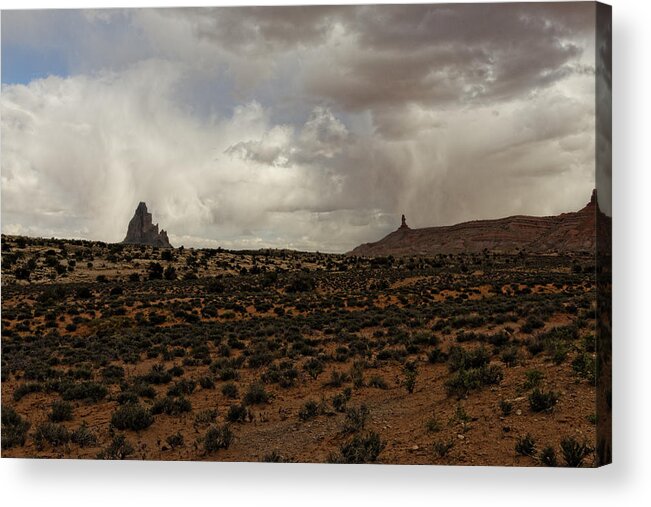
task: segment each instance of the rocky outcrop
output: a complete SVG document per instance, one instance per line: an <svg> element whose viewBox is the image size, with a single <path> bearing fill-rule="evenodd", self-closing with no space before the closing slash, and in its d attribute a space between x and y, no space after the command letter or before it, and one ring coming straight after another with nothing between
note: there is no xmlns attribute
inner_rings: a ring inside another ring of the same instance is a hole
<svg viewBox="0 0 651 507"><path fill-rule="evenodd" d="M133 217L129 222L127 234L122 243L127 244L132 244L147 245L168 248L172 248L165 230L158 231L158 224L153 224L152 218L152 214L148 212L145 202L140 202Z"/></svg>
<svg viewBox="0 0 651 507"><path fill-rule="evenodd" d="M485 251L510 253L524 250L533 253L538 253L595 251L598 231L601 236L609 235L606 241L610 241L610 229L601 225L610 223L610 218L602 214L598 208L595 190L589 203L578 212L565 213L557 216L539 217L519 215L501 219L472 221L450 226L409 229L403 216L402 226L378 242L360 245L351 251L350 255L368 256L437 255L435 254L474 253ZM600 221L596 220L599 213Z"/></svg>

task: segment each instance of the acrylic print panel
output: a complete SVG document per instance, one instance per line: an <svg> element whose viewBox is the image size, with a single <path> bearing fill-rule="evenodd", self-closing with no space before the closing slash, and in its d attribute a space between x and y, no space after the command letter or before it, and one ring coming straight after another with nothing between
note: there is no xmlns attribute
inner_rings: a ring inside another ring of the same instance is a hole
<svg viewBox="0 0 651 507"><path fill-rule="evenodd" d="M528 3L17 11L2 11L2 457L592 467L610 462L610 393L611 91L610 7L592 2Z"/></svg>

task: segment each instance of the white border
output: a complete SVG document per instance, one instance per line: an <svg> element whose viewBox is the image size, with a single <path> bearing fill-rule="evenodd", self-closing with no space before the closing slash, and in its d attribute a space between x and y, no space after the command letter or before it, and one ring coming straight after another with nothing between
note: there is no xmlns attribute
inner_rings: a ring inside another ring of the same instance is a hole
<svg viewBox="0 0 651 507"><path fill-rule="evenodd" d="M613 0L614 36L614 183L613 187L614 237L614 465L598 470L484 468L458 467L290 465L204 463L130 462L104 462L61 460L0 460L0 500L6 506L79 506L168 505L180 506L217 504L236 507L247 505L396 505L440 505L515 506L650 505L651 418L648 374L651 358L651 337L649 319L651 250L648 205L651 188L650 132L648 128L649 108L651 31L649 24L651 11L648 0ZM14 1L0 0L0 8L91 7L125 7L125 0L47 2L30 0ZM253 2L138 0L137 6L265 4L301 4L297 1L257 1ZM353 3L333 1L312 3Z"/></svg>

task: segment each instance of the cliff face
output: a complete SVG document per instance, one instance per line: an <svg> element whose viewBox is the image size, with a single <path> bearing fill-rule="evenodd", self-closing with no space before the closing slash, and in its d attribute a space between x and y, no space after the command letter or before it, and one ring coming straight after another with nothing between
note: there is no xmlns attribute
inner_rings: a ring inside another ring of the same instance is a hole
<svg viewBox="0 0 651 507"><path fill-rule="evenodd" d="M599 223L611 220L599 211L594 190L591 201L578 212L565 213L557 216L537 217L520 215L494 220L482 220L467 222L451 226L412 229L402 226L378 242L360 245L351 251L349 255L372 256L433 255L455 253L476 253L484 250L507 253L521 250L536 253L595 251L597 238L597 212L602 219ZM606 234L605 230L599 233Z"/></svg>
<svg viewBox="0 0 651 507"><path fill-rule="evenodd" d="M145 202L140 202L133 217L129 222L127 234L122 243L129 244L139 244L159 247L172 248L165 230L158 231L158 224L153 224L152 218L152 214L148 212Z"/></svg>

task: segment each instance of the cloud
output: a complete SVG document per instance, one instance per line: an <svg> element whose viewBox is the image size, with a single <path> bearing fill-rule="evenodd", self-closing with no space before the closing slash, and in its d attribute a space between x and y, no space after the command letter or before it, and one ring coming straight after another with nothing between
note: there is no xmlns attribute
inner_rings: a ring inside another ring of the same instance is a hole
<svg viewBox="0 0 651 507"><path fill-rule="evenodd" d="M538 7L534 4L501 4L459 5L411 5L389 6L379 9L368 5L356 9L348 21L342 21L347 38L338 51L328 52L326 64L317 59L311 67L309 85L315 93L333 98L351 108L373 107L385 104L397 105L406 101L442 105L452 103L512 99L536 89L546 87L576 70L570 63L581 55L580 41L594 26L594 7L587 4L572 4L551 9Z"/></svg>
<svg viewBox="0 0 651 507"><path fill-rule="evenodd" d="M144 199L175 244L239 247L270 246L345 252L360 243L377 239L399 225L400 214L405 213L412 227L450 224L465 220L520 214L550 214L577 209L587 201L594 184L595 123L594 119L595 89L594 5L589 3L517 4L100 10L3 14L3 43L55 48L69 64L70 73L2 87L2 231L120 241L136 204Z"/></svg>
<svg viewBox="0 0 651 507"><path fill-rule="evenodd" d="M107 73L92 77L47 78L24 85L3 86L2 95L2 210L4 231L28 230L33 234L77 237L120 242L137 201L146 200L160 225L169 230L172 240L190 239L197 245L220 241L225 245L245 245L253 240L241 231L249 230L260 245L281 247L290 244L306 248L340 251L350 248L356 236L342 224L364 212L357 209L339 209L346 196L340 185L346 176L337 164L322 166L315 162L340 157L347 129L328 109L316 108L298 131L289 126L270 124L268 112L256 101L236 107L231 116L202 120L190 115L174 101L176 89L183 80L183 70L160 61L145 61L121 73ZM20 222L33 222L28 229L20 229ZM286 151L286 161L278 162Z"/></svg>
<svg viewBox="0 0 651 507"><path fill-rule="evenodd" d="M185 16L194 21L195 31L199 37L211 40L239 56L244 55L248 57L266 56L271 52L293 49L297 46L311 46L323 43L332 31L334 23L342 20L350 9L334 6L288 6L280 8L255 7L202 8L192 9L167 10L162 12L173 17Z"/></svg>

